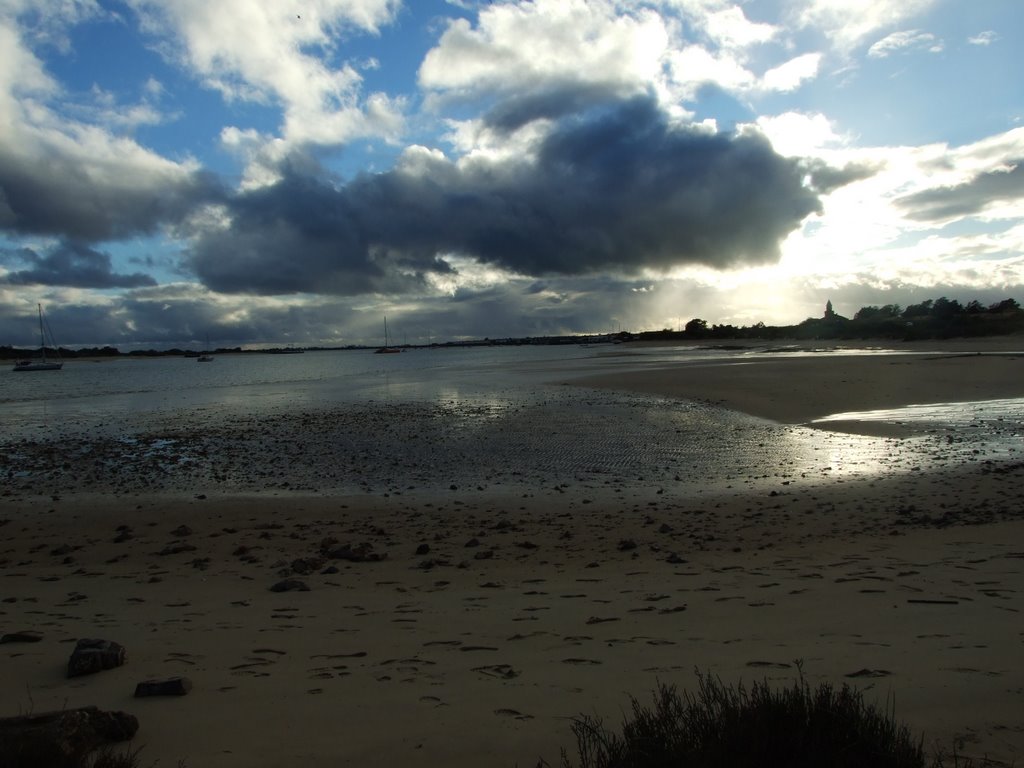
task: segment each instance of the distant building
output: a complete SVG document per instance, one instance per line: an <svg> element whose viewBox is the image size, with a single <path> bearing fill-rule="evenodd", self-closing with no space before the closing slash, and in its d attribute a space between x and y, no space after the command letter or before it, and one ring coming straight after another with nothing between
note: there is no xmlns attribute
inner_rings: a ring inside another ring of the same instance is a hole
<svg viewBox="0 0 1024 768"><path fill-rule="evenodd" d="M825 320L833 320L838 318L838 315L834 312L832 302L828 300L825 307L824 316L823 316Z"/></svg>

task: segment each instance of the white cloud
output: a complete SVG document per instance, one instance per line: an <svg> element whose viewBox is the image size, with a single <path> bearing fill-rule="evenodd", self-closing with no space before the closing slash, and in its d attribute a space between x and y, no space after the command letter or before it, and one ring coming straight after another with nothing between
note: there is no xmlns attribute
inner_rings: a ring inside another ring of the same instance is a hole
<svg viewBox="0 0 1024 768"><path fill-rule="evenodd" d="M734 6L708 14L705 24L706 32L711 39L721 46L732 49L743 49L772 40L779 34L780 28L771 24L751 22L746 17L741 7Z"/></svg>
<svg viewBox="0 0 1024 768"><path fill-rule="evenodd" d="M795 90L806 81L812 79L817 75L821 59L821 54L815 53L809 53L794 58L775 68L768 70L763 77L762 84L765 89L770 91L789 92Z"/></svg>
<svg viewBox="0 0 1024 768"><path fill-rule="evenodd" d="M895 53L904 52L923 49L933 53L941 52L944 46L942 41L930 33L922 32L917 30L895 32L890 34L873 44L868 50L868 56L874 58L885 58Z"/></svg>
<svg viewBox="0 0 1024 768"><path fill-rule="evenodd" d="M70 48L69 30L76 25L91 18L114 15L103 9L96 0L3 0L0 4L0 20L4 19L12 23L16 20L21 23L26 38L33 45L41 45L52 46L63 53L69 52Z"/></svg>
<svg viewBox="0 0 1024 768"><path fill-rule="evenodd" d="M780 115L759 117L756 122L758 129L768 137L776 151L786 156L820 156L826 149L834 149L845 145L850 139L836 134L833 123L822 113L806 114L795 112L788 112Z"/></svg>
<svg viewBox="0 0 1024 768"><path fill-rule="evenodd" d="M48 74L43 64L24 43L18 31L0 18L0 46L5 53L0 62L0 147L15 148L22 157L38 156L41 160L52 152L59 156L73 158L84 167L93 169L88 175L105 176L104 168L115 172L127 173L132 163L140 163L139 172L145 166L163 172L179 166L155 155L128 139L120 138L94 124L69 119L68 115L57 113L50 105L51 101L63 95L61 87ZM100 119L96 122L127 125L156 121L157 117L145 105L129 108L128 113L119 119L102 120L119 107L110 94L97 89L93 92L95 107L81 107L81 112ZM121 183L132 184L126 178Z"/></svg>
<svg viewBox="0 0 1024 768"><path fill-rule="evenodd" d="M999 35L995 32L991 30L987 30L968 38L968 43L972 45L983 46L987 46L999 39Z"/></svg>
<svg viewBox="0 0 1024 768"><path fill-rule="evenodd" d="M669 61L673 85L681 98L694 99L700 87L705 84L713 83L727 90L738 91L748 90L756 85L758 79L751 71L743 66L734 58L728 55L716 56L701 46L689 46L681 51L670 56Z"/></svg>
<svg viewBox="0 0 1024 768"><path fill-rule="evenodd" d="M642 10L620 14L612 3L601 0L540 0L493 5L481 10L476 27L463 19L452 20L435 48L427 54L418 72L422 87L455 95L470 96L522 88L537 89L555 83L597 84L625 92L640 90L658 79L663 56L668 44L668 32L660 15Z"/></svg>
<svg viewBox="0 0 1024 768"><path fill-rule="evenodd" d="M362 79L353 65L339 60L339 42L348 31L373 34L393 19L399 8L399 0L276 0L270 3L253 0L176 0L171 4L150 0L128 0L139 14L143 28L158 38L163 53L177 59L227 98L282 105L285 115L282 137L290 143L341 144L355 137L389 133L401 119L394 104L375 97L373 114L368 114L361 96Z"/></svg>
<svg viewBox="0 0 1024 768"><path fill-rule="evenodd" d="M1024 156L1024 129L1017 129L956 148L941 143L915 147L854 148L848 141L836 136L822 116L784 115L757 121L781 152L799 149L801 140L809 143L802 154L818 157L838 168L850 163L871 163L876 170L871 176L843 186L825 197L823 215L807 221L783 243L779 269L793 280L802 275L813 281L882 286L914 285L925 286L958 284L978 288L1024 283L1024 226L1021 222L1019 199L1007 199L943 219L915 219L905 201L912 196L957 188L985 174L1005 170L1014 158ZM949 232L944 228L952 221L972 220L973 232Z"/></svg>
<svg viewBox="0 0 1024 768"><path fill-rule="evenodd" d="M897 26L925 11L935 4L938 0L903 0L896 2L889 0L801 0L796 14L798 23L821 30L841 52L849 52L865 39L880 30Z"/></svg>

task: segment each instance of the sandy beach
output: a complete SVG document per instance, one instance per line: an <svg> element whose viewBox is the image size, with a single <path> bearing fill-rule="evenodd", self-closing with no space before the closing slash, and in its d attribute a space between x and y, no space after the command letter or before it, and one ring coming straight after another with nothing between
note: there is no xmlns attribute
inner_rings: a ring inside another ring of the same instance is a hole
<svg viewBox="0 0 1024 768"><path fill-rule="evenodd" d="M918 348L886 356L835 355L631 368L616 351L614 370L581 378L558 378L526 408L406 408L389 423L371 406L272 425L228 424L215 434L175 442L178 458L159 452L169 433L155 432L146 456L125 457L111 442L74 454L27 443L5 460L6 481L0 503L0 633L36 631L39 642L3 644L0 713L10 715L91 704L134 713L142 724L134 742L143 765L233 766L356 765L532 766L573 748L570 719L586 712L618 724L633 695L644 700L659 682L689 687L700 669L728 681L793 681L798 659L809 682L850 683L909 723L932 746L1011 764L1024 762L1024 640L1020 596L1024 590L1024 415L1012 405L987 425L811 423L832 414L920 404L1024 398L1024 345L1012 340ZM75 639L113 639L127 648L126 665L68 680L64 668ZM194 685L188 696L133 699L136 682L185 675ZM727 427L693 449L705 418ZM48 485L25 482L26 467ZM296 590L271 591L288 578Z"/></svg>

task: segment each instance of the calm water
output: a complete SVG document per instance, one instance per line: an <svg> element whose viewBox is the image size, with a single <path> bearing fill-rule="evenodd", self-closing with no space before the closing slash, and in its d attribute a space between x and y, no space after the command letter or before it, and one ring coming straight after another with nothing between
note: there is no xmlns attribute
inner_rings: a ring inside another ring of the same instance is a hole
<svg viewBox="0 0 1024 768"><path fill-rule="evenodd" d="M685 401L563 386L559 382L588 374L716 357L757 357L765 349L723 350L600 345L566 346L420 349L394 355L376 355L369 351L310 352L294 355L220 355L210 364L184 358L120 359L98 362L68 361L61 372L15 373L7 366L0 375L0 425L9 478L46 487L186 488L218 486L245 490L287 482L289 487L361 489L460 484L467 478L544 486L570 476L665 485L687 492L738 483L776 487L781 482L825 482L836 477L896 473L1017 457L1022 430L1022 401L909 409L857 416L865 419L926 421L935 428L913 439L897 440L786 426Z"/></svg>
<svg viewBox="0 0 1024 768"><path fill-rule="evenodd" d="M211 417L263 414L360 402L431 402L490 399L499 393L565 373L586 372L608 346L581 347L563 346L461 348L407 351L401 354L376 355L369 351L327 351L285 355L255 354L218 355L212 363L199 363L193 358L123 358L96 362L68 360L60 372L15 373L6 365L0 375L0 407L6 439L21 435L37 437L39 429L58 429L65 432L110 430L141 419L159 419L204 412Z"/></svg>
<svg viewBox="0 0 1024 768"><path fill-rule="evenodd" d="M6 440L38 436L41 429L69 434L109 432L155 420L192 419L197 414L210 419L268 415L357 403L464 403L497 406L526 399L552 382L593 373L713 358L754 358L765 354L763 347L733 350L593 344L589 345L452 348L407 351L401 354L377 355L367 350L309 352L289 355L251 354L218 355L212 363L199 363L193 358L126 358L98 361L69 360L60 372L13 373L9 364L0 369L0 420ZM1020 419L1021 399L966 406L922 406L871 413L843 414L831 417L886 421L929 421L956 427L980 420ZM888 354L890 350L878 349L875 354ZM786 354L810 354L804 350Z"/></svg>

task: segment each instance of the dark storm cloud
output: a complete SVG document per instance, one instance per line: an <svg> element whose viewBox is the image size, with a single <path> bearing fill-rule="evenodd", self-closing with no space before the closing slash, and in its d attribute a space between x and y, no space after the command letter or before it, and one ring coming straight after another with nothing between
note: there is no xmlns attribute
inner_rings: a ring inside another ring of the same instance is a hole
<svg viewBox="0 0 1024 768"><path fill-rule="evenodd" d="M581 275L610 271L634 273L643 268L664 269L681 264L701 264L719 268L770 262L778 257L778 244L810 214L821 210L817 193L801 183L807 171L796 161L779 156L764 137L756 133L716 134L671 125L651 99L638 99L584 118L567 122L542 141L536 156L503 161L478 160L460 165L426 153L385 174L360 176L343 188L293 174L273 186L241 195L228 205L233 219L230 228L201 237L192 254L191 266L208 287L227 292L288 293L302 291L344 294L420 289L427 274L449 269L439 257L452 252L526 276Z"/></svg>
<svg viewBox="0 0 1024 768"><path fill-rule="evenodd" d="M822 194L826 194L853 182L869 178L879 171L879 166L862 163L850 163L840 169L828 165L819 159L807 159L801 161L802 167L807 171L810 181L810 186L816 191Z"/></svg>
<svg viewBox="0 0 1024 768"><path fill-rule="evenodd" d="M122 168L90 169L84 166L82 159L50 154L42 161L30 154L21 155L10 148L0 147L0 230L20 234L46 234L87 242L95 242L151 232L161 225L179 222L199 204L223 197L218 184L208 174L149 171L124 163Z"/></svg>
<svg viewBox="0 0 1024 768"><path fill-rule="evenodd" d="M583 85L573 81L562 84L546 83L542 89L505 97L483 117L484 124L490 128L505 132L512 132L531 122L540 119L557 119L566 115L583 112L596 104L607 103L614 95L606 84Z"/></svg>
<svg viewBox="0 0 1024 768"><path fill-rule="evenodd" d="M30 265L28 269L9 272L4 281L13 284L34 284L98 289L131 288L157 284L152 277L143 273L119 274L113 272L110 255L79 243L61 243L43 256L28 248L5 252L7 256Z"/></svg>
<svg viewBox="0 0 1024 768"><path fill-rule="evenodd" d="M1024 160L1013 160L1013 166L1008 170L991 171L979 174L964 184L927 190L900 198L897 202L906 210L911 218L922 221L933 221L968 216L978 213L991 203L1024 198Z"/></svg>
<svg viewBox="0 0 1024 768"><path fill-rule="evenodd" d="M200 279L212 289L224 292L248 292L271 295L307 292L342 295L411 291L423 289L425 272L446 272L451 270L431 252L410 247L397 251L382 233L374 233L374 226L387 230L389 215L409 223L412 203L404 206L397 193L378 200L369 190L364 200L354 201L345 190L339 190L318 179L289 172L279 183L238 196L231 204L231 227L204 235L194 247L189 262ZM382 220L368 227L367 220L383 216ZM383 209L377 213L371 210L379 204Z"/></svg>

